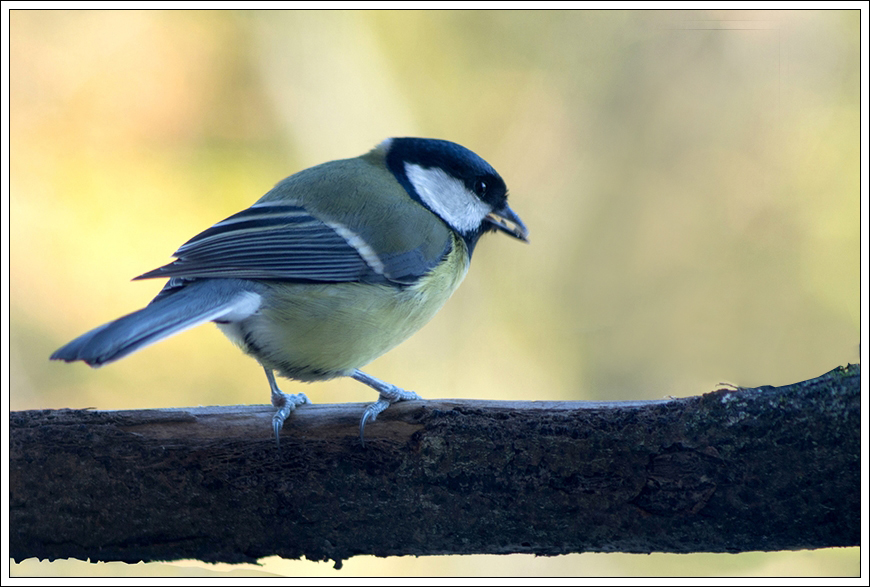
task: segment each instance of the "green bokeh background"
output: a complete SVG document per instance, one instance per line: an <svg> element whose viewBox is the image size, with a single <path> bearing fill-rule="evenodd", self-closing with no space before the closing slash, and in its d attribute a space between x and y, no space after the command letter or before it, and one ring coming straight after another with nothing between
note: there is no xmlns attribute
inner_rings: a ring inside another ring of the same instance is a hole
<svg viewBox="0 0 870 587"><path fill-rule="evenodd" d="M249 205L289 173L328 160L360 155L388 136L424 136L451 139L477 152L499 170L510 188L512 205L531 229L530 245L491 235L480 242L465 284L435 319L412 339L369 366L368 372L428 397L521 400L633 400L700 394L722 381L748 386L795 383L859 358L859 12L561 11L367 12L15 11L10 16L11 408L126 409L269 402L263 371L209 326L192 330L100 370L49 362L48 354L77 334L146 304L162 284L127 280L162 264L187 238ZM275 560L230 571L298 575L858 575L858 548L807 552L728 555L616 555L353 558L338 572L329 564ZM196 574L195 563L138 565L28 562L11 567L13 574ZM371 401L374 393L354 381L342 380L310 385L284 383L286 392L304 391L316 402Z"/></svg>

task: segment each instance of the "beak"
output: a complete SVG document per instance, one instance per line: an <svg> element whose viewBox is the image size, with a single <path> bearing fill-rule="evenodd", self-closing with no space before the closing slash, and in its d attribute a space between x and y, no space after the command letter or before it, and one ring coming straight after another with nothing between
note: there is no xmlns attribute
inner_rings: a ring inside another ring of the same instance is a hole
<svg viewBox="0 0 870 587"><path fill-rule="evenodd" d="M484 221L490 224L492 229L499 230L524 242L528 242L528 237L529 231L516 213L505 204L503 207L490 213L485 217Z"/></svg>

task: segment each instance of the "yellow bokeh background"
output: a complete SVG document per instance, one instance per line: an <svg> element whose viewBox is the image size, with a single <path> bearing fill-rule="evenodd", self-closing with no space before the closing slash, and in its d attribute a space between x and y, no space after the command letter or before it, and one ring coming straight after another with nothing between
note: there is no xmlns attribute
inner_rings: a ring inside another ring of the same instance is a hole
<svg viewBox="0 0 870 587"><path fill-rule="evenodd" d="M491 235L478 244L467 281L430 325L365 370L426 397L520 400L634 400L701 394L724 380L741 386L780 385L805 380L859 358L859 12L601 11L12 11L10 15L10 409L77 408L122 409L268 403L268 386L260 368L209 325L187 332L99 370L47 361L53 350L84 331L147 304L162 283L128 279L170 261L171 252L196 233L251 204L284 176L320 162L362 154L389 135L447 138L474 150L498 169L510 188L511 204L532 231L530 245ZM330 564L267 559L262 567L203 566L193 563L134 565L28 561L11 566L14 575L286 574L291 575L858 575L858 548L734 555L615 555L353 558L338 572ZM349 379L309 385L284 382L285 392L304 391L316 402L372 401L372 391Z"/></svg>

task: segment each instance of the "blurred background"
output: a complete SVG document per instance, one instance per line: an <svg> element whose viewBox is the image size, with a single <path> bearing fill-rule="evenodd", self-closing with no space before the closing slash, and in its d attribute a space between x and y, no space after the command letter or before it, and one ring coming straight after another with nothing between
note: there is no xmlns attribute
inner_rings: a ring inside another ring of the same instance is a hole
<svg viewBox="0 0 870 587"><path fill-rule="evenodd" d="M50 352L86 330L146 305L163 281L129 282L132 277L168 262L174 250L193 235L249 205L285 176L316 163L360 155L390 135L451 139L475 151L498 169L510 188L512 206L531 229L531 244L490 236L479 243L467 280L437 317L409 341L370 365L367 372L431 398L482 398L508 400L633 400L702 394L724 381L743 386L780 385L806 380L859 358L859 12L590 11L326 11L14 11L10 15L11 409L71 408L126 409L268 403L268 385L257 363L239 352L212 325L194 329L99 370L48 361ZM261 567L183 563L136 565L29 561L12 567L13 574L149 574L422 575L858 575L860 554L857 548L778 553L671 555L588 554L543 558L522 555L395 558L354 557L338 572L328 563L267 559ZM349 379L308 385L284 382L285 392L304 391L317 403L374 401L372 391Z"/></svg>

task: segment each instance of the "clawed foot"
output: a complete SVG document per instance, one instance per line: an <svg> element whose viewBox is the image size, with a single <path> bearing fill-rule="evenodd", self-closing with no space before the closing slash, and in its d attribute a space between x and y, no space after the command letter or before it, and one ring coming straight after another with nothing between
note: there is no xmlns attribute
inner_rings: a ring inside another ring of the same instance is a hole
<svg viewBox="0 0 870 587"><path fill-rule="evenodd" d="M276 442L276 446L280 446L280 432L287 417L300 405L311 402L304 393L294 394L287 394L283 392L278 388L272 371L266 369L266 373L269 380L271 391L271 399L272 405L278 409L273 418L273 429Z"/></svg>
<svg viewBox="0 0 870 587"><path fill-rule="evenodd" d="M370 421L375 421L378 415L385 410L392 404L400 401L417 400L422 399L415 392L407 391L357 370L350 374L352 378L373 388L379 393L379 400L366 407L360 421L359 430L360 444L365 447L364 434L365 426ZM275 437L276 446L280 446L280 432L286 419L300 405L311 402L304 393L294 394L287 394L281 391L278 387L272 370L266 368L265 371L270 384L272 405L278 409L273 418L273 429Z"/></svg>
<svg viewBox="0 0 870 587"><path fill-rule="evenodd" d="M311 403L304 393L294 394L287 394L279 391L277 395L273 392L272 397L272 405L279 408L273 417L273 428L277 447L280 446L280 432L285 421L296 407L302 404Z"/></svg>
<svg viewBox="0 0 870 587"><path fill-rule="evenodd" d="M364 430L368 421L375 421L378 415L386 409L392 404L400 401L417 400L421 399L419 395L414 392L404 390L398 387L375 378L357 370L351 376L358 381L370 386L379 392L379 399L375 402L367 407L364 412L360 422L359 434L361 446L365 446L364 435Z"/></svg>

